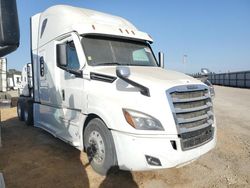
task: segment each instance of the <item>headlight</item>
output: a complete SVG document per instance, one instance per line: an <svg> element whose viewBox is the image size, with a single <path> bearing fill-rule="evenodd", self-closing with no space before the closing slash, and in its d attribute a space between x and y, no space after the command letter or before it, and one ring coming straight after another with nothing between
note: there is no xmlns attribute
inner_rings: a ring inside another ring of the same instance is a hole
<svg viewBox="0 0 250 188"><path fill-rule="evenodd" d="M123 109L123 113L126 120L130 125L136 129L143 130L164 130L164 129L159 121L151 116L148 115L141 112L133 111L134 110Z"/></svg>

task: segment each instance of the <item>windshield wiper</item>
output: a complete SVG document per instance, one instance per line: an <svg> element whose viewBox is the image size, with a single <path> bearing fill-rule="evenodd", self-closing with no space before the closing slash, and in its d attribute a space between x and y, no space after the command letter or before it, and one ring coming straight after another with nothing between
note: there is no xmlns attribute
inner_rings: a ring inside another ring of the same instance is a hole
<svg viewBox="0 0 250 188"><path fill-rule="evenodd" d="M105 62L103 63L97 63L96 66L103 65L111 66L114 65L125 65L117 62Z"/></svg>

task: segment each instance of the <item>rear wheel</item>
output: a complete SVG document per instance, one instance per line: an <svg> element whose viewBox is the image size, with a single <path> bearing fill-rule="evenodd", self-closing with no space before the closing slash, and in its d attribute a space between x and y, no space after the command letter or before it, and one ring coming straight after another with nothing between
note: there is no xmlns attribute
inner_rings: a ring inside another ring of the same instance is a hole
<svg viewBox="0 0 250 188"><path fill-rule="evenodd" d="M24 111L24 120L26 124L26 125L30 126L33 125L33 102L28 100L27 102L26 100Z"/></svg>
<svg viewBox="0 0 250 188"><path fill-rule="evenodd" d="M110 131L106 126L103 121L97 118L95 118L89 122L84 132L84 146L90 163L93 169L97 172L102 175L106 175L108 171L116 167L117 166L117 162L115 148L112 135Z"/></svg>
<svg viewBox="0 0 250 188"><path fill-rule="evenodd" d="M18 99L17 106L17 114L20 121L23 121L24 119L24 104L22 100Z"/></svg>

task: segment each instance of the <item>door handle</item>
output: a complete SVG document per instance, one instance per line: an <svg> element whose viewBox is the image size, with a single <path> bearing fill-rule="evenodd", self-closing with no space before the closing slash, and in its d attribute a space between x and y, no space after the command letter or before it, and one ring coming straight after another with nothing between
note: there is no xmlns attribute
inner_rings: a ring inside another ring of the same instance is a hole
<svg viewBox="0 0 250 188"><path fill-rule="evenodd" d="M65 101L65 90L63 89L61 90L62 94L62 100Z"/></svg>

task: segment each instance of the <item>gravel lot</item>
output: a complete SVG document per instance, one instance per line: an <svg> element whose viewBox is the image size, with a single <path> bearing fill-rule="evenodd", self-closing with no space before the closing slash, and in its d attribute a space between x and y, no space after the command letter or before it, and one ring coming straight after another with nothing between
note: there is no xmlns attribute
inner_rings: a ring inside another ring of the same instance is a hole
<svg viewBox="0 0 250 188"><path fill-rule="evenodd" d="M54 187L113 187L142 187L146 188L167 187L250 187L250 90L215 86L216 96L214 102L214 110L216 115L218 128L217 141L217 147L212 151L207 154L196 161L182 168L145 172L120 172L103 177L95 173L88 164L86 155L40 129L26 126L16 118L16 108L1 110L2 128L2 148L0 148L0 170L3 174L5 182L7 188L24 187Z"/></svg>

